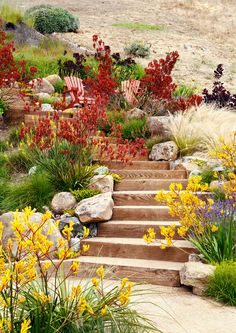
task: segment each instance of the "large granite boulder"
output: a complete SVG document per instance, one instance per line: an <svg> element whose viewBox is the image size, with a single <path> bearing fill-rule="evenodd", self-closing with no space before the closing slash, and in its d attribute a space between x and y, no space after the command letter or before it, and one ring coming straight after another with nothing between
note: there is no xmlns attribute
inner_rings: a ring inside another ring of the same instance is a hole
<svg viewBox="0 0 236 333"><path fill-rule="evenodd" d="M54 86L55 86L57 82L62 81L59 75L55 74L53 74L48 76L45 78L45 79Z"/></svg>
<svg viewBox="0 0 236 333"><path fill-rule="evenodd" d="M33 90L36 94L41 93L53 94L55 91L54 87L53 86L47 79L43 78L39 79L35 79L29 82L33 85Z"/></svg>
<svg viewBox="0 0 236 333"><path fill-rule="evenodd" d="M172 161L177 159L178 153L178 148L174 141L168 141L166 142L157 144L153 146L151 152L149 156L150 160L157 161L163 161L161 160L168 161Z"/></svg>
<svg viewBox="0 0 236 333"><path fill-rule="evenodd" d="M108 192L113 192L114 185L114 181L112 176L110 175L96 175L91 179L90 186L88 186L92 189L99 190L103 193Z"/></svg>
<svg viewBox="0 0 236 333"><path fill-rule="evenodd" d="M200 295L202 294L206 287L209 279L213 274L216 268L215 266L202 263L203 262L195 262L191 261L184 264L180 271L180 280L182 285L189 286L193 287L193 293Z"/></svg>
<svg viewBox="0 0 236 333"><path fill-rule="evenodd" d="M76 207L75 209L75 213L79 218L82 223L101 222L107 221L111 219L113 211L114 203L111 192L106 192L81 201Z"/></svg>
<svg viewBox="0 0 236 333"><path fill-rule="evenodd" d="M9 212L5 213L0 216L0 220L3 224L3 234L2 238L3 244L4 248L7 244L8 239L10 238L14 241L14 233L12 229L12 224L10 223L14 221L14 212ZM60 231L58 229L55 225L54 220L52 219L48 219L44 224L42 230L42 234L46 236L53 243L53 247L52 250L53 250L57 249L58 243L58 241L61 237ZM43 214L38 212L32 214L29 219L30 222L40 224L42 220ZM19 218L22 223L24 223L23 217L23 213L19 212ZM48 233L49 229L51 229L51 227L54 227L53 233Z"/></svg>
<svg viewBox="0 0 236 333"><path fill-rule="evenodd" d="M67 209L73 209L77 202L73 195L69 192L59 192L61 193L57 193L53 198L51 204L52 210L56 213L62 213Z"/></svg>

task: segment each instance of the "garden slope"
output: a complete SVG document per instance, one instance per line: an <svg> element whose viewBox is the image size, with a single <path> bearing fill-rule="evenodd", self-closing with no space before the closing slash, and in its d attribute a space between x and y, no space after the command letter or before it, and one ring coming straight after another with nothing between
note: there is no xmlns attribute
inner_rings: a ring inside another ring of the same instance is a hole
<svg viewBox="0 0 236 333"><path fill-rule="evenodd" d="M51 0L50 4L64 7L80 17L81 27L79 34L67 34L67 38L85 46L91 47L91 36L96 33L110 45L114 51L121 51L125 46L135 40L141 40L151 45L152 52L151 57L159 58L172 50L179 50L181 61L177 64L174 76L179 82L192 82L200 88L206 85L211 87L212 73L218 63L224 63L226 68L225 82L227 82L226 87L236 91L236 77L235 42L233 38L236 34L236 19L234 15L236 8L236 0L230 0L125 0L79 0ZM111 25L121 22L156 24L163 26L163 31L146 31L115 27ZM48 0L25 0L23 6L21 0L9 0L13 4L25 9L33 5L46 4ZM141 62L147 64L146 59Z"/></svg>

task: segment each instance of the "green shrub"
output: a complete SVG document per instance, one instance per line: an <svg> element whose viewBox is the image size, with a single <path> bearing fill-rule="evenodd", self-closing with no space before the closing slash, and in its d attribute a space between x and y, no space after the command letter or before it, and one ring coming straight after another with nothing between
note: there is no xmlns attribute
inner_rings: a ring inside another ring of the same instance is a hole
<svg viewBox="0 0 236 333"><path fill-rule="evenodd" d="M8 143L6 141L0 140L0 153L4 152L8 150Z"/></svg>
<svg viewBox="0 0 236 333"><path fill-rule="evenodd" d="M214 274L209 280L207 288L205 292L206 295L214 298L218 301L232 306L236 306L236 262L224 262L216 267Z"/></svg>
<svg viewBox="0 0 236 333"><path fill-rule="evenodd" d="M79 190L71 190L71 192L77 201L79 202L84 199L92 197L101 193L101 191L100 190L90 189L81 189Z"/></svg>
<svg viewBox="0 0 236 333"><path fill-rule="evenodd" d="M125 113L123 112L115 111L113 112L107 112L107 119L103 121L101 120L100 120L98 128L102 131L106 133L107 134L111 133L111 131L113 124L124 124L125 120Z"/></svg>
<svg viewBox="0 0 236 333"><path fill-rule="evenodd" d="M59 80L59 82L58 80L54 86L55 92L59 94L61 94L63 91L65 84L63 80Z"/></svg>
<svg viewBox="0 0 236 333"><path fill-rule="evenodd" d="M211 169L206 169L202 171L201 174L201 183L203 184L205 183L210 184L212 181L217 179L218 178L214 176L214 171Z"/></svg>
<svg viewBox="0 0 236 333"><path fill-rule="evenodd" d="M34 25L35 29L41 33L46 34L50 34L54 32L71 32L76 31L79 27L79 22L78 18L75 18L71 13L64 9L59 7L54 7L50 6L42 7L36 6L26 13L28 17L32 17L34 21Z"/></svg>
<svg viewBox="0 0 236 333"><path fill-rule="evenodd" d="M5 112L7 109L7 104L4 100L0 98L0 116L3 116Z"/></svg>
<svg viewBox="0 0 236 333"><path fill-rule="evenodd" d="M130 55L137 57L145 58L150 56L150 46L144 44L140 42L134 42L129 46L128 46L124 49L127 54Z"/></svg>
<svg viewBox="0 0 236 333"><path fill-rule="evenodd" d="M37 173L27 177L19 183L15 184L9 184L8 187L4 193L4 197L0 204L1 211L13 211L17 209L22 209L27 206L33 207L42 212L42 208L44 205L48 206L52 199L54 194L56 193L55 190L49 181L46 174L42 173Z"/></svg>
<svg viewBox="0 0 236 333"><path fill-rule="evenodd" d="M179 87L178 85L176 89L172 94L172 96L176 98L179 97L189 97L197 93L198 93L198 89L196 87L184 85L179 85Z"/></svg>
<svg viewBox="0 0 236 333"><path fill-rule="evenodd" d="M132 119L127 122L123 125L122 132L122 138L125 139L130 140L134 140L137 138L146 138L150 136L150 134L147 129L146 126L146 120L145 118L143 119Z"/></svg>

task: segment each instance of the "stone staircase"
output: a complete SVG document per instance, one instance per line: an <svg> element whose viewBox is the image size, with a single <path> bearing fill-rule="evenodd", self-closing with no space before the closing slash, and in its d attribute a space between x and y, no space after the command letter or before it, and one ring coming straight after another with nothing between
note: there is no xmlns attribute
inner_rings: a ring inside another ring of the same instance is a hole
<svg viewBox="0 0 236 333"><path fill-rule="evenodd" d="M170 286L180 286L179 271L184 262L188 260L189 253L195 252L195 250L189 242L184 240L177 235L175 241L175 246L162 251L159 247L161 237L159 229L161 225L167 226L173 223L179 224L169 215L167 207L156 202L154 198L158 190L163 189L168 190L169 185L173 182L181 182L185 188L187 181L187 176L185 171L181 170L170 170L170 165L166 162L134 161L132 165L127 164L125 165L118 162L106 162L107 166L114 172L119 174L123 177L121 182L116 185L113 196L115 204L112 220L108 222L98 224L98 237L81 241L91 246L87 256L80 257L81 267L82 272L91 275L92 268L102 264L108 269L108 276L127 277L134 281ZM149 245L145 244L142 237L149 227L153 227L156 232L157 242Z"/></svg>

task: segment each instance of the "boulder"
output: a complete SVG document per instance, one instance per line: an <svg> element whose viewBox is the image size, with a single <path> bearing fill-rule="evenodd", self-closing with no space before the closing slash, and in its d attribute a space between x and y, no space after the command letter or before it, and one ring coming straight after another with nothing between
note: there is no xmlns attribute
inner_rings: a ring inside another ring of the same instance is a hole
<svg viewBox="0 0 236 333"><path fill-rule="evenodd" d="M62 81L62 80L59 75L55 74L53 74L48 76L45 78L48 82L50 82L54 87L58 81Z"/></svg>
<svg viewBox="0 0 236 333"><path fill-rule="evenodd" d="M10 238L14 239L14 233L11 227L11 222L14 221L14 212L7 212L9 213L5 213L0 216L0 220L3 224L3 237L2 235L3 246L5 247L7 244L8 239ZM61 235L59 231L56 227L53 219L50 219L45 222L42 230L42 234L44 234L48 239L52 241L53 245L53 249L57 249L58 241L61 237ZM30 222L40 224L43 214L41 213L34 213L30 216L29 220ZM48 235L48 232L51 227L51 226L55 226L55 228L52 234ZM22 219L23 213L19 212L19 215L20 221L24 222L23 221Z"/></svg>
<svg viewBox="0 0 236 333"><path fill-rule="evenodd" d="M36 94L39 93L45 93L49 94L49 95L54 93L55 91L54 87L53 86L47 79L43 78L41 79L35 79L29 82L33 85L33 90Z"/></svg>
<svg viewBox="0 0 236 333"><path fill-rule="evenodd" d="M193 292L197 293L199 296L203 292L207 284L210 277L211 276L212 276L214 272L216 267L212 265L205 264L201 262L196 262L192 261L184 264L180 271L180 280L182 285L189 286L193 287Z"/></svg>
<svg viewBox="0 0 236 333"><path fill-rule="evenodd" d="M103 175L108 173L109 172L109 168L105 166L100 166L102 167L98 167L94 170L95 174Z"/></svg>
<svg viewBox="0 0 236 333"><path fill-rule="evenodd" d="M167 161L176 160L178 155L178 148L174 141L168 141L166 142L157 144L153 146L151 152L149 156L150 160L156 161L160 161L162 160Z"/></svg>
<svg viewBox="0 0 236 333"><path fill-rule="evenodd" d="M194 171L195 173L196 171L200 172L200 167L196 164L192 162L178 162L180 163L176 163L174 169L177 170L184 170L189 172L190 173Z"/></svg>
<svg viewBox="0 0 236 333"><path fill-rule="evenodd" d="M28 45L37 47L45 38L45 36L38 32L34 29L25 24L26 23L20 22L15 24L7 22L5 25L5 31L12 34L14 39L15 44L24 45Z"/></svg>
<svg viewBox="0 0 236 333"><path fill-rule="evenodd" d="M166 116L160 116L156 117L152 116L154 117L149 117L147 120L147 126L151 134L151 136L158 136L156 135L165 136L170 136L171 132L169 129L168 125L170 121L170 118Z"/></svg>
<svg viewBox="0 0 236 333"><path fill-rule="evenodd" d="M47 93L40 92L42 93L37 93L36 95L39 99L39 100L43 99L47 99L50 98L50 95Z"/></svg>
<svg viewBox="0 0 236 333"><path fill-rule="evenodd" d="M113 192L114 185L114 181L112 176L110 175L95 175L91 180L90 186L88 186L92 189L99 190L103 193L108 192Z"/></svg>
<svg viewBox="0 0 236 333"><path fill-rule="evenodd" d="M144 118L146 115L145 111L142 110L137 108L134 108L128 111L127 112L127 119L134 119L132 118L140 119Z"/></svg>
<svg viewBox="0 0 236 333"><path fill-rule="evenodd" d="M53 198L51 204L52 210L56 213L62 213L67 209L73 209L77 202L73 195L69 192L59 192L61 193L57 193Z"/></svg>
<svg viewBox="0 0 236 333"><path fill-rule="evenodd" d="M50 112L54 111L54 109L51 104L45 103L44 102L41 106L41 111L46 112Z"/></svg>
<svg viewBox="0 0 236 333"><path fill-rule="evenodd" d="M98 222L102 222L110 220L112 216L114 204L114 202L112 198L112 193L110 192L106 192L87 199L82 200L75 208L75 213L79 218L82 223Z"/></svg>
<svg viewBox="0 0 236 333"><path fill-rule="evenodd" d="M75 253L79 252L80 250L80 242L81 242L80 238L71 238L70 241L70 246Z"/></svg>

